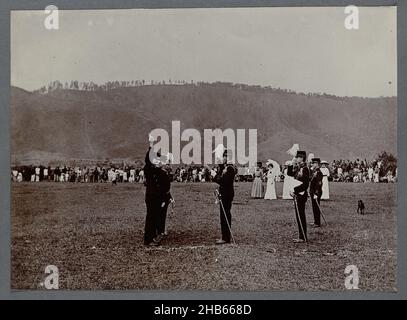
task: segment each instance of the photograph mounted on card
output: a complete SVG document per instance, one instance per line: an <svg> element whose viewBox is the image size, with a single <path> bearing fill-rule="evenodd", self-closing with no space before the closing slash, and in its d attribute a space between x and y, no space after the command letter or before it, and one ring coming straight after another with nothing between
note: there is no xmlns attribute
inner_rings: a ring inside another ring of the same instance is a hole
<svg viewBox="0 0 407 320"><path fill-rule="evenodd" d="M11 288L25 290L191 290L208 291L397 291L397 192L398 170L397 131L397 8L393 6L277 7L65 10L54 5L38 10L12 10L10 15L11 59L10 106L11 120Z"/></svg>

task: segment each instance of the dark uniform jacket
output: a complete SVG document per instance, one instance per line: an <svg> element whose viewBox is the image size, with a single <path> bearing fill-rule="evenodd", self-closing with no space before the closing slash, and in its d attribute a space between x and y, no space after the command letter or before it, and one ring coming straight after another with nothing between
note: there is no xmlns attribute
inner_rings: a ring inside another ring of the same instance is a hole
<svg viewBox="0 0 407 320"><path fill-rule="evenodd" d="M310 174L309 169L306 164L307 163L302 163L296 166L289 166L287 170L287 174L293 177L297 180L298 180L303 183L302 184L294 188L294 193L298 195L308 196L307 195L307 191L309 186L310 178Z"/></svg>
<svg viewBox="0 0 407 320"><path fill-rule="evenodd" d="M145 194L146 200L150 200L155 199L155 201L159 201L166 202L171 198L170 189L170 178L166 170L162 168L158 168L154 166L151 162L149 158L149 152L147 152L144 169L145 179L146 192Z"/></svg>
<svg viewBox="0 0 407 320"><path fill-rule="evenodd" d="M323 175L319 168L312 172L312 175L310 183L310 195L312 196L317 195L319 198L322 194L322 185Z"/></svg>
<svg viewBox="0 0 407 320"><path fill-rule="evenodd" d="M224 172L223 174L223 166L220 166L220 169L216 176L214 177L214 181L220 186L219 188L219 192L221 195L223 199L227 200L232 201L234 197L234 188L233 184L234 182L236 172L234 167L230 165L227 165L225 174Z"/></svg>

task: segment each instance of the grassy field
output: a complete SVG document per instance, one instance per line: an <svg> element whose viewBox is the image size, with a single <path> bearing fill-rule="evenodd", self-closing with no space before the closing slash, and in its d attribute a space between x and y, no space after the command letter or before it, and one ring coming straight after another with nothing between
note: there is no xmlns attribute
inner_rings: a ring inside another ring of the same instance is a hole
<svg viewBox="0 0 407 320"><path fill-rule="evenodd" d="M175 213L168 216L169 236L159 248L145 248L142 240L145 214L144 187L139 184L121 184L116 186L100 184L21 183L12 185L12 270L11 281L13 289L41 289L45 276L45 266L52 264L59 268L59 289L173 289L270 291L275 290L345 290L345 267L350 264L358 266L360 276L359 289L363 291L396 291L397 285L396 184L355 184L331 183L331 200L321 203L329 224L320 229L309 228L309 244L295 244L291 241L297 234L292 200L267 201L250 199L251 183L236 183L235 188L236 194L232 209L232 227L237 245L214 246L215 241L220 235L219 211L213 199L214 183L172 184L172 193L176 200ZM356 213L358 199L364 199L367 215L361 216ZM307 221L312 223L310 202L307 206ZM282 183L277 183L277 194L282 195Z"/></svg>

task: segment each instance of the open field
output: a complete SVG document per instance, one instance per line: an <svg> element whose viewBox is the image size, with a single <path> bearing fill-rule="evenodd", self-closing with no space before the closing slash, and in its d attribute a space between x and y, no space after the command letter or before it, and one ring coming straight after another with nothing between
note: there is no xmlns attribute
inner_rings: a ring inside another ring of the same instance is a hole
<svg viewBox="0 0 407 320"><path fill-rule="evenodd" d="M309 228L309 244L293 244L292 240L297 234L292 200L267 201L250 199L251 183L237 183L235 187L236 195L232 210L232 227L237 245L214 246L214 242L220 235L219 211L213 199L214 183L187 184L173 183L172 193L176 200L175 213L168 218L170 235L159 248L145 248L142 243L145 212L144 187L139 184L97 184L21 183L12 185L12 270L11 281L13 289L40 289L45 276L44 270L47 265L56 265L59 269L60 289L178 289L225 290L344 290L345 266L352 264L358 267L360 274L359 289L365 291L395 291L397 286L396 184L357 184L331 183L331 200L321 203L329 224L320 229ZM356 215L357 199L363 199L366 205L366 216ZM307 205L307 222L312 222L310 201ZM277 194L282 195L282 184L277 182Z"/></svg>

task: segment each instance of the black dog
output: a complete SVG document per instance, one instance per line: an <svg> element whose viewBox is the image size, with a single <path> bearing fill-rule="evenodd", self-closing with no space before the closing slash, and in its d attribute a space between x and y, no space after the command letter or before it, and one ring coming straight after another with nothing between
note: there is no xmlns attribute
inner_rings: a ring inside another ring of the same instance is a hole
<svg viewBox="0 0 407 320"><path fill-rule="evenodd" d="M358 206L357 211L358 215L359 213L363 215L364 215L365 211L365 206L363 201L362 200L358 200Z"/></svg>

